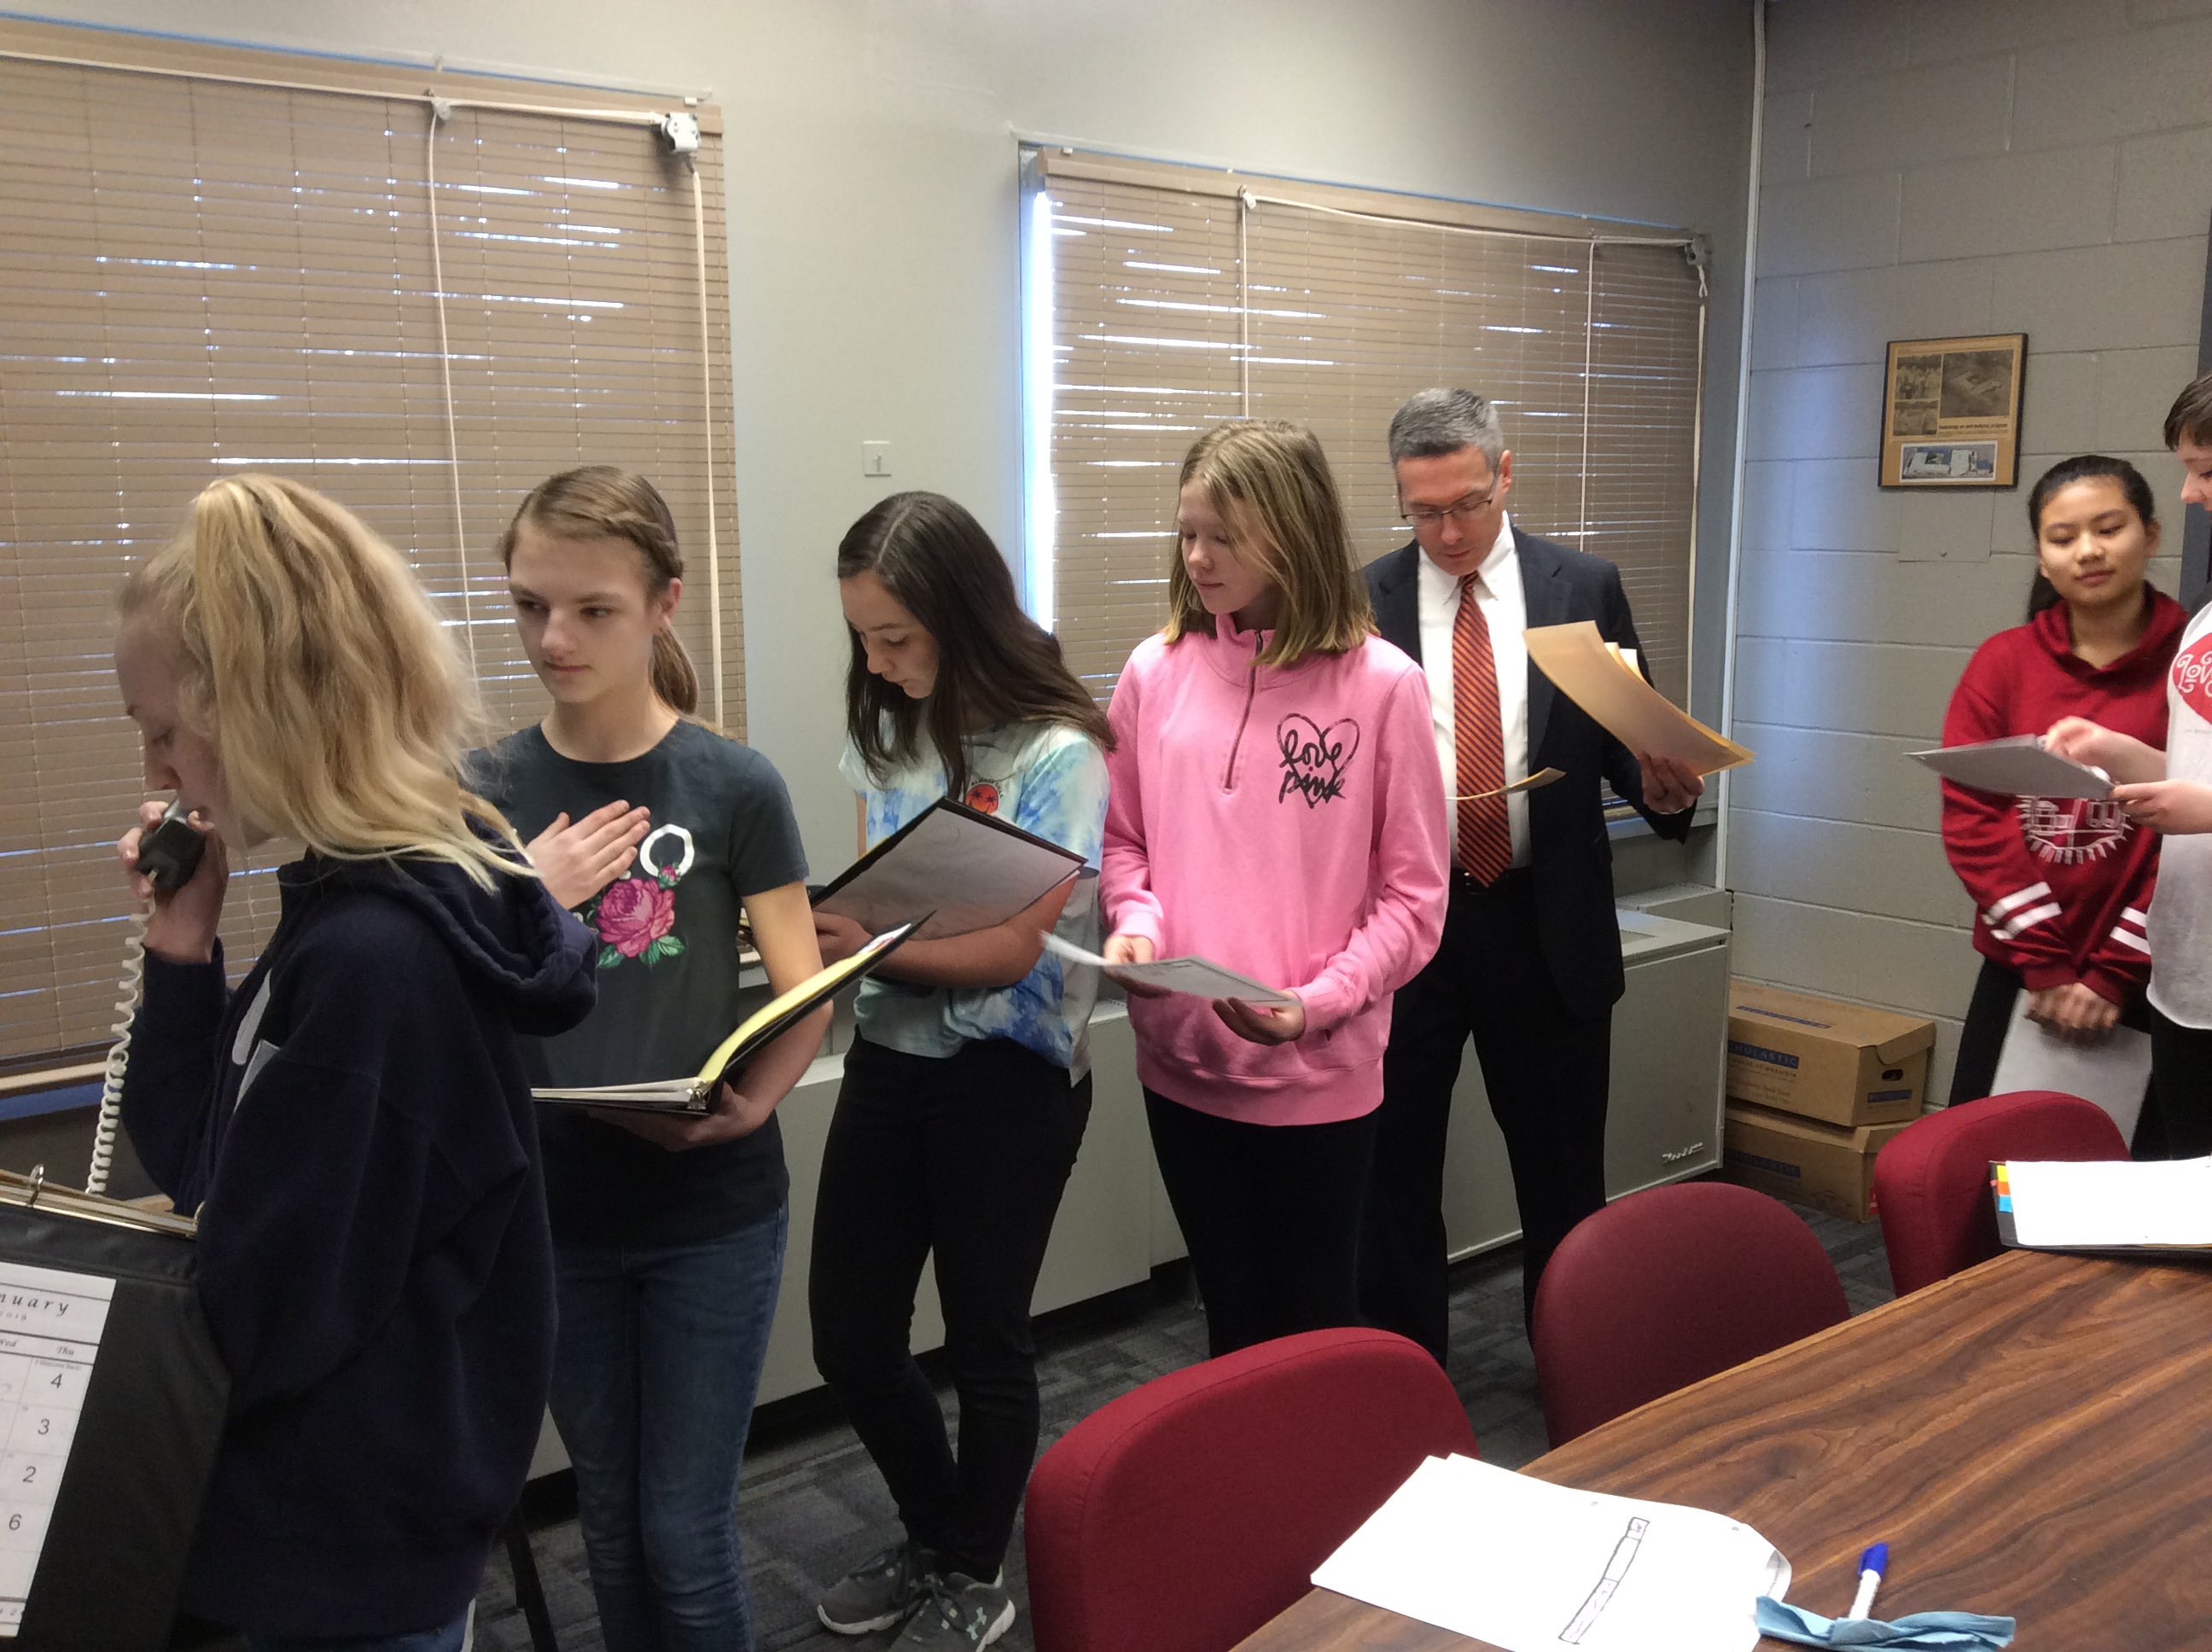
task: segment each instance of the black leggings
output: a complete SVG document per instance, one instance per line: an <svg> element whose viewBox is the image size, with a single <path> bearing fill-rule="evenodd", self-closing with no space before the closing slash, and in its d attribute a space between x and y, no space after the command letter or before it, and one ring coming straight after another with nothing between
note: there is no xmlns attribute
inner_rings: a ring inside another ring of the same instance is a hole
<svg viewBox="0 0 2212 1652"><path fill-rule="evenodd" d="M2153 1009L2152 1016L2153 1076L2151 1094L2136 1137L2135 1158L2182 1159L2212 1156L2212 1029L2182 1026Z"/></svg>
<svg viewBox="0 0 2212 1652"><path fill-rule="evenodd" d="M884 1478L911 1540L936 1552L944 1569L988 1581L998 1575L1036 1452L1041 1412L1029 1310L1042 1257L1087 1122L1092 1085L1009 1040L969 1042L948 1059L916 1056L858 1040L844 1058L844 1079L825 1146L814 1226L809 1295L815 1361ZM961 1406L957 1461L933 1388L910 1352L910 1326L921 1266L932 1252L945 1328L945 1355Z"/></svg>
<svg viewBox="0 0 2212 1652"><path fill-rule="evenodd" d="M1186 1244L1207 1315L1209 1349L1212 1357L1295 1332L1361 1324L1357 1266L1359 1222L1375 1137L1376 1114L1325 1124L1267 1126L1220 1118L1180 1104L1147 1089L1145 1093L1154 1153Z"/></svg>

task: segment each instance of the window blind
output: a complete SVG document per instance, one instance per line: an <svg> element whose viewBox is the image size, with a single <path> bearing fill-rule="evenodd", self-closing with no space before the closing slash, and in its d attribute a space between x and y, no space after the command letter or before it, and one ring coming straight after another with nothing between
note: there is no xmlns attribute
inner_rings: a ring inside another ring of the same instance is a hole
<svg viewBox="0 0 2212 1652"><path fill-rule="evenodd" d="M1030 233L1050 236L1027 264L1033 281L1049 262L1051 378L1048 408L1049 508L1031 510L1032 553L1050 559L1051 617L1072 665L1103 697L1134 645L1164 623L1177 467L1207 422L1242 416L1290 419L1316 431L1342 489L1356 556L1364 562L1408 541L1386 452L1389 420L1406 397L1436 384L1470 387L1498 403L1516 465L1510 511L1517 526L1604 556L1620 566L1656 686L1686 708L1704 293L1696 238L1320 186L1258 185L1226 174L1044 151L1032 160L1032 185L1049 203Z"/></svg>
<svg viewBox="0 0 2212 1652"><path fill-rule="evenodd" d="M112 598L124 574L176 531L191 496L216 477L259 470L297 479L339 499L407 556L472 652L495 733L542 715L544 701L516 638L495 544L520 497L544 476L585 462L623 465L654 479L675 511L690 574L677 627L700 666L707 714L714 714L718 642L722 720L737 732L744 722L730 448L728 299L719 118L705 108L696 176L652 133L647 100L137 39L52 26L0 25L0 596L14 639L0 665L0 1063L49 1065L106 1042L128 908L111 849L143 792L138 749L112 678ZM252 957L275 920L272 865L297 850L274 845L234 876L224 933L234 964ZM430 82L453 104L431 145Z"/></svg>

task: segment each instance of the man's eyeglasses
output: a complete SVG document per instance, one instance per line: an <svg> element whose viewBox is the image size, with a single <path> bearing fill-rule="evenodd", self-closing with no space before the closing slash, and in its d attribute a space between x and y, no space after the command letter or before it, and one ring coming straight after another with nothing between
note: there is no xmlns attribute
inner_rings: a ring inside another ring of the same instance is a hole
<svg viewBox="0 0 2212 1652"><path fill-rule="evenodd" d="M1419 506L1402 507L1402 513L1418 532L1436 531L1447 519L1454 520L1464 527L1471 525L1492 506L1498 490L1494 486L1479 497L1471 494L1446 507L1436 507Z"/></svg>

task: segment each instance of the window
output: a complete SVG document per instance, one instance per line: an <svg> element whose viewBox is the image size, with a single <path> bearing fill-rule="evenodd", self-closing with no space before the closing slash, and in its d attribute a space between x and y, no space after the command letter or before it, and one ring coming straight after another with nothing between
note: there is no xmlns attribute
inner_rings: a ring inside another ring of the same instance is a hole
<svg viewBox="0 0 2212 1652"><path fill-rule="evenodd" d="M696 156L674 155L653 126L681 102L214 48L55 26L0 22L0 268L8 297L0 313L0 609L13 633L0 665L0 757L9 777L0 831L0 1062L50 1067L105 1041L128 906L110 847L143 793L135 729L121 714L110 667L112 596L127 568L167 541L198 489L231 471L270 470L322 489L404 551L471 646L495 729L541 715L541 691L517 643L495 546L521 495L550 473L582 463L617 463L651 476L675 510L690 572L678 625L700 667L708 714L741 731L744 719L730 446L728 305L719 113L702 107ZM274 920L274 853L258 855L233 887L227 933L234 962L249 958ZM451 106L434 126L428 80Z"/></svg>
<svg viewBox="0 0 2212 1652"><path fill-rule="evenodd" d="M1331 459L1362 562L1407 541L1387 458L1387 424L1405 397L1435 384L1465 386L1498 403L1516 462L1512 519L1521 527L1602 556L1620 566L1656 686L1686 707L1705 295L1703 241L1690 235L1040 149L1027 156L1024 229L1029 465L1027 584L1033 612L1056 629L1074 670L1103 698L1133 647L1164 622L1176 472L1188 446L1210 422L1242 416L1287 418L1314 428Z"/></svg>

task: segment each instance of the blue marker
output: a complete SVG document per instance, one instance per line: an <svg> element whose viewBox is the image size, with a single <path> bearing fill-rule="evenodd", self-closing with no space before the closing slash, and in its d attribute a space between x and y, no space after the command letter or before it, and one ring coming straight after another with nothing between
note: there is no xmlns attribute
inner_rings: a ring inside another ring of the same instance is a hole
<svg viewBox="0 0 2212 1652"><path fill-rule="evenodd" d="M1852 1619L1868 1618L1888 1564L1888 1549L1886 1542L1878 1542L1866 1550L1862 1557L1857 1591L1847 1616Z"/></svg>

